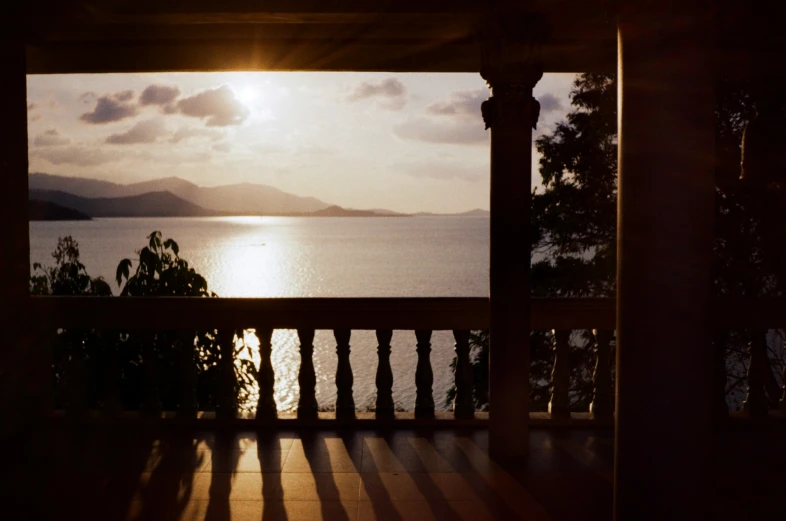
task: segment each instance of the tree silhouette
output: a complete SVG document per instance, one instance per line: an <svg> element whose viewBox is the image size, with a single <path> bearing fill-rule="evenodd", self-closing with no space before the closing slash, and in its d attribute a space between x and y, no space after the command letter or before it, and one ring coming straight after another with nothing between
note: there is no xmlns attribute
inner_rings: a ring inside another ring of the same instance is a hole
<svg viewBox="0 0 786 521"><path fill-rule="evenodd" d="M586 73L577 76L570 95L573 111L549 133L538 138L534 144L541 155L540 168L542 188L533 189L531 210L533 257L531 271L532 297L613 297L615 293L616 262L617 146L617 88L615 75ZM740 180L740 145L745 124L752 118L759 89L747 82L732 78L719 78L717 85L715 134L716 140L716 191L713 283L716 295L756 297L786 295L786 188ZM751 335L763 332L719 330L714 335L716 348L725 365L727 399L732 408L739 407L745 385ZM594 339L589 331L578 331L571 336L571 402L576 410L586 410L591 398ZM549 384L552 361L551 332L531 332L531 397L533 410L545 410L549 397ZM768 398L772 404L779 396L777 376L784 365L784 350L772 340L768 347L771 366L766 378ZM473 335L473 360L487 361L488 335ZM770 339L784 337L781 330L770 331ZM485 384L476 378L476 386Z"/></svg>
<svg viewBox="0 0 786 521"><path fill-rule="evenodd" d="M216 387L220 354L215 330L146 331L72 330L59 330L53 344L57 405L68 407L73 398L67 389L77 378L85 380L87 408L102 408L114 389L125 410L136 410L142 405L144 382L144 364L154 359L157 371L158 394L163 410L176 410L182 399L183 386L190 383L183 381L183 357L189 357L196 370L197 399L201 410L213 410L216 403ZM138 260L122 259L118 266L116 279L122 297L153 296L217 297L208 288L207 281L179 256L179 245L172 239L162 240L161 232L155 231L148 236L148 244L137 252ZM31 294L65 296L111 296L112 292L108 284L100 278L92 279L80 261L78 243L69 236L59 239L54 253L55 267L45 267L35 262L30 284ZM242 396L249 395L256 380L256 368L250 360L238 360L235 365L239 383L235 391Z"/></svg>

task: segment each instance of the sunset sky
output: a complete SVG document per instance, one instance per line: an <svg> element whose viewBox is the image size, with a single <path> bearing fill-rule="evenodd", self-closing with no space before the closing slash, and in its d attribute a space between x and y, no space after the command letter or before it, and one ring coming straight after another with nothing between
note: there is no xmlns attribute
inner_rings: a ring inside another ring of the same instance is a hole
<svg viewBox="0 0 786 521"><path fill-rule="evenodd" d="M294 194L314 197L349 208L383 208L399 211L459 212L475 208L488 209L489 187L488 135L480 115L480 104L490 93L478 74L313 73L262 72L258 73L190 73L28 76L28 94L30 171L93 178L123 183L175 176L206 186L251 182L271 185ZM569 110L569 93L573 74L546 74L534 91L543 106L537 133L550 132ZM533 181L537 182L537 155L533 159Z"/></svg>

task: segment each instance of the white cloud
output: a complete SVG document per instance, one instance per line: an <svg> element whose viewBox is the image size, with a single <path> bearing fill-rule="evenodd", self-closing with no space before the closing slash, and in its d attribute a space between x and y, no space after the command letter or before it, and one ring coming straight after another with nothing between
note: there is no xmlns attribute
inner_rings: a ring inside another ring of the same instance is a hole
<svg viewBox="0 0 786 521"><path fill-rule="evenodd" d="M375 99L379 107L390 110L401 110L406 104L406 87L397 78L389 78L377 83L363 82L354 87L347 99L350 103L368 99Z"/></svg>
<svg viewBox="0 0 786 521"><path fill-rule="evenodd" d="M169 134L164 121L160 118L155 119L147 120L138 122L127 131L119 134L113 134L106 138L106 143L113 144L145 144L154 143Z"/></svg>
<svg viewBox="0 0 786 521"><path fill-rule="evenodd" d="M483 181L487 181L489 177L489 171L488 166L469 166L465 164L438 162L424 162L422 163L398 163L393 165L393 170L418 178L428 178L440 180L459 180L471 182Z"/></svg>
<svg viewBox="0 0 786 521"><path fill-rule="evenodd" d="M179 96L181 92L179 87L175 85L170 86L153 84L143 90L140 96L140 104L144 106L149 105L154 105L165 106L174 102Z"/></svg>
<svg viewBox="0 0 786 521"><path fill-rule="evenodd" d="M223 137L223 133L216 129L210 129L194 127L181 127L172 135L169 141L172 143L179 143L184 140L204 138L215 141L219 140Z"/></svg>
<svg viewBox="0 0 786 521"><path fill-rule="evenodd" d="M466 122L436 121L432 118L424 117L416 117L394 127L393 131L395 135L403 139L420 141L435 144L442 144L483 145L488 143L488 135L484 128L482 120Z"/></svg>
<svg viewBox="0 0 786 521"><path fill-rule="evenodd" d="M120 160L122 155L99 148L95 148L77 145L66 147L48 148L35 152L36 156L42 158L55 165L68 164L85 167L101 165L102 164Z"/></svg>
<svg viewBox="0 0 786 521"><path fill-rule="evenodd" d="M226 142L222 142L220 143L214 144L211 148L216 151L226 153L230 152L232 147L230 143Z"/></svg>
<svg viewBox="0 0 786 521"><path fill-rule="evenodd" d="M205 90L193 96L180 100L176 106L180 113L205 120L207 127L239 125L249 116L249 110L238 99L232 89L225 85L216 88Z"/></svg>
<svg viewBox="0 0 786 521"><path fill-rule="evenodd" d="M60 134L56 129L51 128L36 136L33 142L34 146L51 146L66 145L72 142L70 139Z"/></svg>
<svg viewBox="0 0 786 521"><path fill-rule="evenodd" d="M487 88L478 90L452 92L446 99L433 103L426 108L423 115L412 117L405 122L394 127L393 131L395 135L403 139L419 141L436 144L463 144L482 145L488 143L488 136L484 128L480 108L481 103L489 97Z"/></svg>
<svg viewBox="0 0 786 521"><path fill-rule="evenodd" d="M138 115L138 109L137 105L131 102L134 96L134 92L130 90L124 91L104 96L98 98L95 106L92 111L85 113L80 116L80 120L93 124L101 124L118 121ZM82 98L86 100L90 98L91 93L83 93Z"/></svg>

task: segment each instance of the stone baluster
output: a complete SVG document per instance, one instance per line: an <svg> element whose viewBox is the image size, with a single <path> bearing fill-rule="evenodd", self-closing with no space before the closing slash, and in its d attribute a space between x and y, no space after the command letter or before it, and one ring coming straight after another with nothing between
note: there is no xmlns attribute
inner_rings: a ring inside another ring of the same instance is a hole
<svg viewBox="0 0 786 521"><path fill-rule="evenodd" d="M747 377L748 386L746 396L741 409L753 418L766 418L768 415L768 407L767 398L765 390L765 382L767 363L767 354L766 331L760 330L752 332L751 340L749 343L749 352L750 356Z"/></svg>
<svg viewBox="0 0 786 521"><path fill-rule="evenodd" d="M569 388L570 384L570 367L569 363L570 349L570 340L571 330L553 330L554 342L554 363L551 378L552 395L548 406L549 414L552 419L561 419L570 418Z"/></svg>
<svg viewBox="0 0 786 521"><path fill-rule="evenodd" d="M376 335L378 343L378 365L375 382L377 387L376 410L376 418L391 418L395 416L395 410L392 396L393 376L390 361L392 330L377 330Z"/></svg>
<svg viewBox="0 0 786 521"><path fill-rule="evenodd" d="M353 397L353 374L350 362L350 342L351 330L340 330L334 330L334 336L337 345L336 350L338 360L335 380L337 392L336 399L336 418L341 419L350 419L355 417L355 403Z"/></svg>
<svg viewBox="0 0 786 521"><path fill-rule="evenodd" d="M612 383L611 374L611 342L614 333L610 330L600 330L596 329L592 331L596 340L595 352L596 356L596 362L593 377L593 398L589 408L590 418L598 420L612 419L614 409Z"/></svg>
<svg viewBox="0 0 786 521"><path fill-rule="evenodd" d="M457 418L470 418L474 417L473 377L473 371L470 359L470 348L469 343L470 331L466 330L453 330L456 357L455 382L456 392L453 406L454 416Z"/></svg>
<svg viewBox="0 0 786 521"><path fill-rule="evenodd" d="M104 372L103 377L103 395L101 413L103 416L112 417L118 416L123 410L122 401L120 397L120 393L122 373L116 349L113 347L106 355ZM108 334L104 337L104 341L111 342L116 341L119 335Z"/></svg>
<svg viewBox="0 0 786 521"><path fill-rule="evenodd" d="M199 408L197 397L197 363L195 355L195 333L183 333L178 339L176 348L177 352L180 377L180 393L177 414L183 417L195 417Z"/></svg>
<svg viewBox="0 0 786 521"><path fill-rule="evenodd" d="M785 365L782 374L782 394L781 398L779 402L779 410L786 413L786 367Z"/></svg>
<svg viewBox="0 0 786 521"><path fill-rule="evenodd" d="M728 338L729 330L716 329L714 334L713 341L713 421L718 422L723 422L728 419L729 413L729 408L726 399L727 376L726 365L726 338Z"/></svg>
<svg viewBox="0 0 786 521"><path fill-rule="evenodd" d="M236 415L238 408L236 389L237 385L234 362L235 348L234 343L235 329L221 329L218 336L220 351L216 412L218 417L227 418L231 418Z"/></svg>
<svg viewBox="0 0 786 521"><path fill-rule="evenodd" d="M297 331L300 343L301 364L299 369L298 380L300 391L297 413L297 418L317 418L318 414L318 406L315 393L316 381L315 371L313 363L313 352L314 348L313 343L315 332L313 329L299 329Z"/></svg>
<svg viewBox="0 0 786 521"><path fill-rule="evenodd" d="M72 417L82 417L88 412L88 392L89 372L81 344L70 339L73 335L64 330L55 340L55 349L63 349L69 352L65 370L66 404L66 413Z"/></svg>
<svg viewBox="0 0 786 521"><path fill-rule="evenodd" d="M142 402L142 412L146 415L154 416L160 414L162 407L159 391L158 354L156 348L157 340L157 335L153 334L144 334L142 346L142 365L143 379Z"/></svg>
<svg viewBox="0 0 786 521"><path fill-rule="evenodd" d="M433 385L433 373L430 359L432 330L417 330L415 333L417 341L417 352L418 358L415 376L416 390L415 413L415 418L433 418L435 415L435 406L432 389Z"/></svg>
<svg viewBox="0 0 786 521"><path fill-rule="evenodd" d="M257 327L256 334L259 340L259 346L260 364L257 376L257 381L259 389L259 397L257 405L256 416L257 419L275 419L277 416L277 408L274 397L274 389L275 377L272 362L272 329Z"/></svg>

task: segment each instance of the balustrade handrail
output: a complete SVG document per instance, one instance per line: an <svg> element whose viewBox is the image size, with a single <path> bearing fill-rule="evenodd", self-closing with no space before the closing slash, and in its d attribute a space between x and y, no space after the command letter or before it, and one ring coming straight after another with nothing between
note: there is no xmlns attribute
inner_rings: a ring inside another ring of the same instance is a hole
<svg viewBox="0 0 786 521"><path fill-rule="evenodd" d="M63 327L88 328L106 328L129 327L144 329L158 329L242 327L249 328L263 326L275 329L368 329L430 330L485 329L489 327L489 299L480 297L352 298L215 298L171 297L77 297L30 296L27 300L25 313L34 329L47 329ZM615 320L614 299L590 298L536 298L531 301L531 329L552 329L613 328Z"/></svg>
<svg viewBox="0 0 786 521"><path fill-rule="evenodd" d="M54 327L101 328L132 327L142 329L165 329L219 327L257 327L261 325L278 329L389 329L418 330L487 329L490 323L488 298L478 297L374 298L218 298L168 297L72 297L30 296L23 305L32 329L50 329ZM530 302L530 317L532 330L569 329L614 329L616 318L615 300L611 298L532 298ZM714 300L713 315L714 324L725 329L764 329L786 327L786 298L769 298L753 299L726 297Z"/></svg>
<svg viewBox="0 0 786 521"><path fill-rule="evenodd" d="M349 359L351 330L375 330L378 342L377 393L376 414L378 418L394 417L392 394L393 378L389 361L392 330L414 330L418 357L415 417L434 418L433 375L429 358L431 333L435 330L453 330L456 356L454 413L457 418L473 418L472 377L470 362L469 330L489 328L489 298L218 298L158 297L73 297L29 296L21 306L31 328L46 337L59 328L135 330L217 329L221 353L221 367L215 413L231 417L236 411L233 337L238 328L255 328L260 339L260 352L264 360L257 377L260 391L257 418L276 418L273 390L274 375L270 360L271 338L274 329L296 329L300 344L301 363L298 377L301 393L297 418L316 418L318 407L315 396L316 375L312 361L314 330L319 329L333 330L338 358L336 416L344 419L353 418L352 371ZM595 359L590 417L594 420L609 420L613 412L612 366L611 345L616 314L614 298L533 298L530 304L532 330L551 330L554 335L554 362L549 410L552 419L570 419L570 330L593 329ZM715 299L713 306L714 326L725 329L758 329L761 336L766 329L786 326L786 299L725 299ZM144 386L142 409L151 412L159 410L156 360L143 350ZM194 397L193 355L180 356L185 385L178 410L182 415L192 415L198 407ZM759 371L748 371L749 389L745 407L751 415L766 416L768 412ZM112 396L104 405L105 410L116 411L117 396ZM758 362L754 364L756 352L751 349L751 366L761 366L767 359L759 353ZM79 399L71 403L83 409L84 399ZM786 397L781 406L786 409Z"/></svg>

